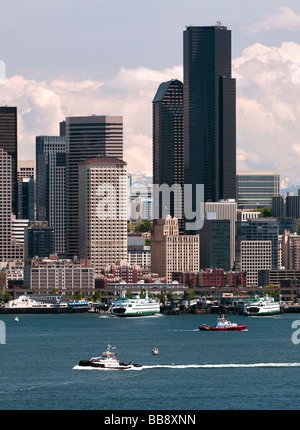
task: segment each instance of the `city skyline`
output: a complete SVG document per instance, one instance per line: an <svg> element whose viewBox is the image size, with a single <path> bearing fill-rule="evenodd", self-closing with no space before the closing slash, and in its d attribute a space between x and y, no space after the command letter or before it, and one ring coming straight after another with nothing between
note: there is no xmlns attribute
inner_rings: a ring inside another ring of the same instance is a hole
<svg viewBox="0 0 300 430"><path fill-rule="evenodd" d="M262 5L256 1L250 5L241 5L235 1L215 1L203 8L204 2L189 1L189 7L182 1L172 1L174 19L165 28L165 19L169 10L170 1L163 6L154 1L149 5L142 1L138 4L134 1L125 7L121 1L110 2L101 8L92 0L85 3L85 8L80 7L83 3L78 0L70 10L65 2L60 3L60 13L58 17L56 1L51 6L39 5L33 13L36 2L29 1L22 15L23 4L19 1L4 5L1 31L10 34L5 21L9 22L14 3L19 3L20 11L15 28L15 38L9 38L0 55L6 67L6 82L0 85L0 104L18 107L19 159L33 159L35 139L37 135L58 135L58 123L68 116L96 114L122 115L124 119L124 159L128 161L128 171L139 171L151 173L152 131L152 101L159 83L174 79L182 79L183 67L182 62L183 32L188 25L215 26L217 19L232 30L232 75L237 81L237 170L280 170L282 181L300 182L296 169L299 150L297 116L300 110L297 90L300 86L300 46L296 38L300 20L300 9L296 1L286 1L284 5L278 1ZM85 37L81 32L74 40L74 45L70 44L75 32L69 27L69 32L61 33L67 10L73 25L81 16L90 18L94 10L102 25L96 27L94 17L91 21L91 30L86 50L82 49L86 41ZM48 14L57 18L52 22L56 37L52 37L53 31L43 35L41 40L33 40L29 28L32 21L40 27ZM111 38L105 20L114 5L113 26L117 33ZM157 29L153 31L151 16L156 16ZM24 55L16 55L23 46L24 50ZM30 52L23 45L27 42ZM77 46L78 37L83 40ZM287 151L285 142L290 142Z"/></svg>

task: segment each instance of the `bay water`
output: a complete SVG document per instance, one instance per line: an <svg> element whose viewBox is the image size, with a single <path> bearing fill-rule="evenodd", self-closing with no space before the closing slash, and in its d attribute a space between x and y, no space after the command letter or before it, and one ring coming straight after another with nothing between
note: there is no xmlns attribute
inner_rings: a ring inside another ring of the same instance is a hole
<svg viewBox="0 0 300 430"><path fill-rule="evenodd" d="M247 330L240 332L204 332L199 330L199 324L216 325L217 314L176 316L166 315L132 318L119 318L104 314L92 313L73 314L19 315L19 322L15 322L15 315L0 315L6 330L5 343L0 344L0 410L97 410L101 411L144 410L194 411L198 410L298 410L300 405L300 346L295 328L298 320L300 325L300 314L285 314L263 317L227 316L233 322L247 325ZM116 348L114 352L121 361L139 363L143 367L131 370L108 371L96 369L90 370L78 367L78 362L100 355L109 344ZM159 348L159 355L155 356L151 352L154 347Z"/></svg>

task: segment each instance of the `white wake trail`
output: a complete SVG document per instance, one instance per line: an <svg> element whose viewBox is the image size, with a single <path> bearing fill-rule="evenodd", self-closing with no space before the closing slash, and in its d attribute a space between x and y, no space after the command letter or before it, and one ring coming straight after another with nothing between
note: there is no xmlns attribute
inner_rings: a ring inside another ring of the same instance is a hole
<svg viewBox="0 0 300 430"><path fill-rule="evenodd" d="M295 367L300 367L300 363L296 362L294 363L261 363L239 364L232 363L220 364L198 364L184 365L176 364L178 365L173 364L161 365L145 365L140 367L136 367L131 369L126 369L127 371L131 370L138 371L144 370L155 369L167 368L172 369L207 369L230 368L272 368ZM93 368L95 367L81 366L78 365L73 367L73 369L78 370L111 370L113 369Z"/></svg>

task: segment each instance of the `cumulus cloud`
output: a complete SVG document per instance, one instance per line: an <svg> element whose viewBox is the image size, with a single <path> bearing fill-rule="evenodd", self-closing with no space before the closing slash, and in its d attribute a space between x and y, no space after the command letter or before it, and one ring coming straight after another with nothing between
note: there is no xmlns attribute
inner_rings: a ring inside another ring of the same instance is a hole
<svg viewBox="0 0 300 430"><path fill-rule="evenodd" d="M249 24L243 28L249 33L254 33L274 31L279 30L298 31L300 24L300 14L298 14L288 7L283 6L275 13L266 17L264 20L250 24Z"/></svg>
<svg viewBox="0 0 300 430"><path fill-rule="evenodd" d="M18 107L19 159L34 159L35 137L39 135L57 135L59 131L59 122L70 116L95 114L104 115L122 115L124 124L124 158L128 165L128 170L132 172L144 172L151 175L152 171L152 101L160 83L172 79L182 79L182 65L162 70L154 70L141 67L134 69L121 68L115 76L106 81L87 80L81 81L69 81L65 79L57 79L50 82L42 81L28 80L21 76L7 78L5 84L0 85L1 104ZM285 42L279 47L270 47L257 43L244 50L241 56L233 60L233 75L237 80L237 166L239 170L250 169L280 170L282 179L287 177L291 180L300 180L299 166L300 144L300 98L300 44L293 42Z"/></svg>
<svg viewBox="0 0 300 430"><path fill-rule="evenodd" d="M260 44L256 44L244 50L242 56L233 61L233 73L237 78L237 161L238 169L269 169L280 170L282 177L289 177L296 181L299 180L300 119L300 102L299 98L300 86L295 78L300 66L297 62L300 58L300 45L293 42L285 42L279 47L268 47Z"/></svg>
<svg viewBox="0 0 300 430"><path fill-rule="evenodd" d="M102 115L123 115L124 131L124 158L127 162L129 171L142 171L152 173L152 101L160 83L172 79L182 79L182 69L179 65L172 68L158 71L144 68L130 69L121 68L118 74L110 80L103 82L93 80L75 81L70 81L66 79L57 79L50 82L29 80L21 76L7 78L5 84L0 86L0 95L2 104L18 107L18 131L19 159L33 159L35 150L35 137L39 135L58 135L59 129L59 123L69 116L97 114Z"/></svg>

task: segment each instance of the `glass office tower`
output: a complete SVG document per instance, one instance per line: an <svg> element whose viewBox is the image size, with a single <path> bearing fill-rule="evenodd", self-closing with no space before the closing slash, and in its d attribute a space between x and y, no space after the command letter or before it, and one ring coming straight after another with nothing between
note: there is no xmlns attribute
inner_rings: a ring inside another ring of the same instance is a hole
<svg viewBox="0 0 300 430"><path fill-rule="evenodd" d="M12 212L18 217L18 177L17 160L18 156L17 139L17 107L0 106L0 146L11 158L11 162L12 170L11 168L12 180L11 184L12 188Z"/></svg>
<svg viewBox="0 0 300 430"><path fill-rule="evenodd" d="M280 175L279 171L241 171L237 173L237 187L238 205L238 209L258 209L263 207L272 208L272 200L273 196L278 196L280 193Z"/></svg>
<svg viewBox="0 0 300 430"><path fill-rule="evenodd" d="M185 184L204 184L204 201L218 201L222 199L236 199L236 87L235 80L231 76L231 31L221 25L207 27L187 27L184 33L184 150Z"/></svg>
<svg viewBox="0 0 300 430"><path fill-rule="evenodd" d="M67 239L66 243L67 249L67 255L72 258L79 255L79 211L80 207L79 194L79 163L94 157L115 157L123 161L123 120L122 116L104 116L90 115L92 116L72 117L66 118L66 123L65 127L66 135L66 217Z"/></svg>
<svg viewBox="0 0 300 430"><path fill-rule="evenodd" d="M153 100L153 184L161 185L165 184L171 187L175 184L180 185L180 193L170 193L170 203L166 215L177 216L180 231L184 231L183 204L183 192L184 178L183 155L183 84L178 80L171 80L160 85ZM154 192L153 197L154 215L157 211L159 219L163 218L162 214L164 209L161 198ZM179 212L182 217L178 216Z"/></svg>
<svg viewBox="0 0 300 430"><path fill-rule="evenodd" d="M54 228L54 252L60 255L65 254L66 250L66 182L66 140L64 136L36 136L36 219L39 221L47 221L49 225Z"/></svg>

